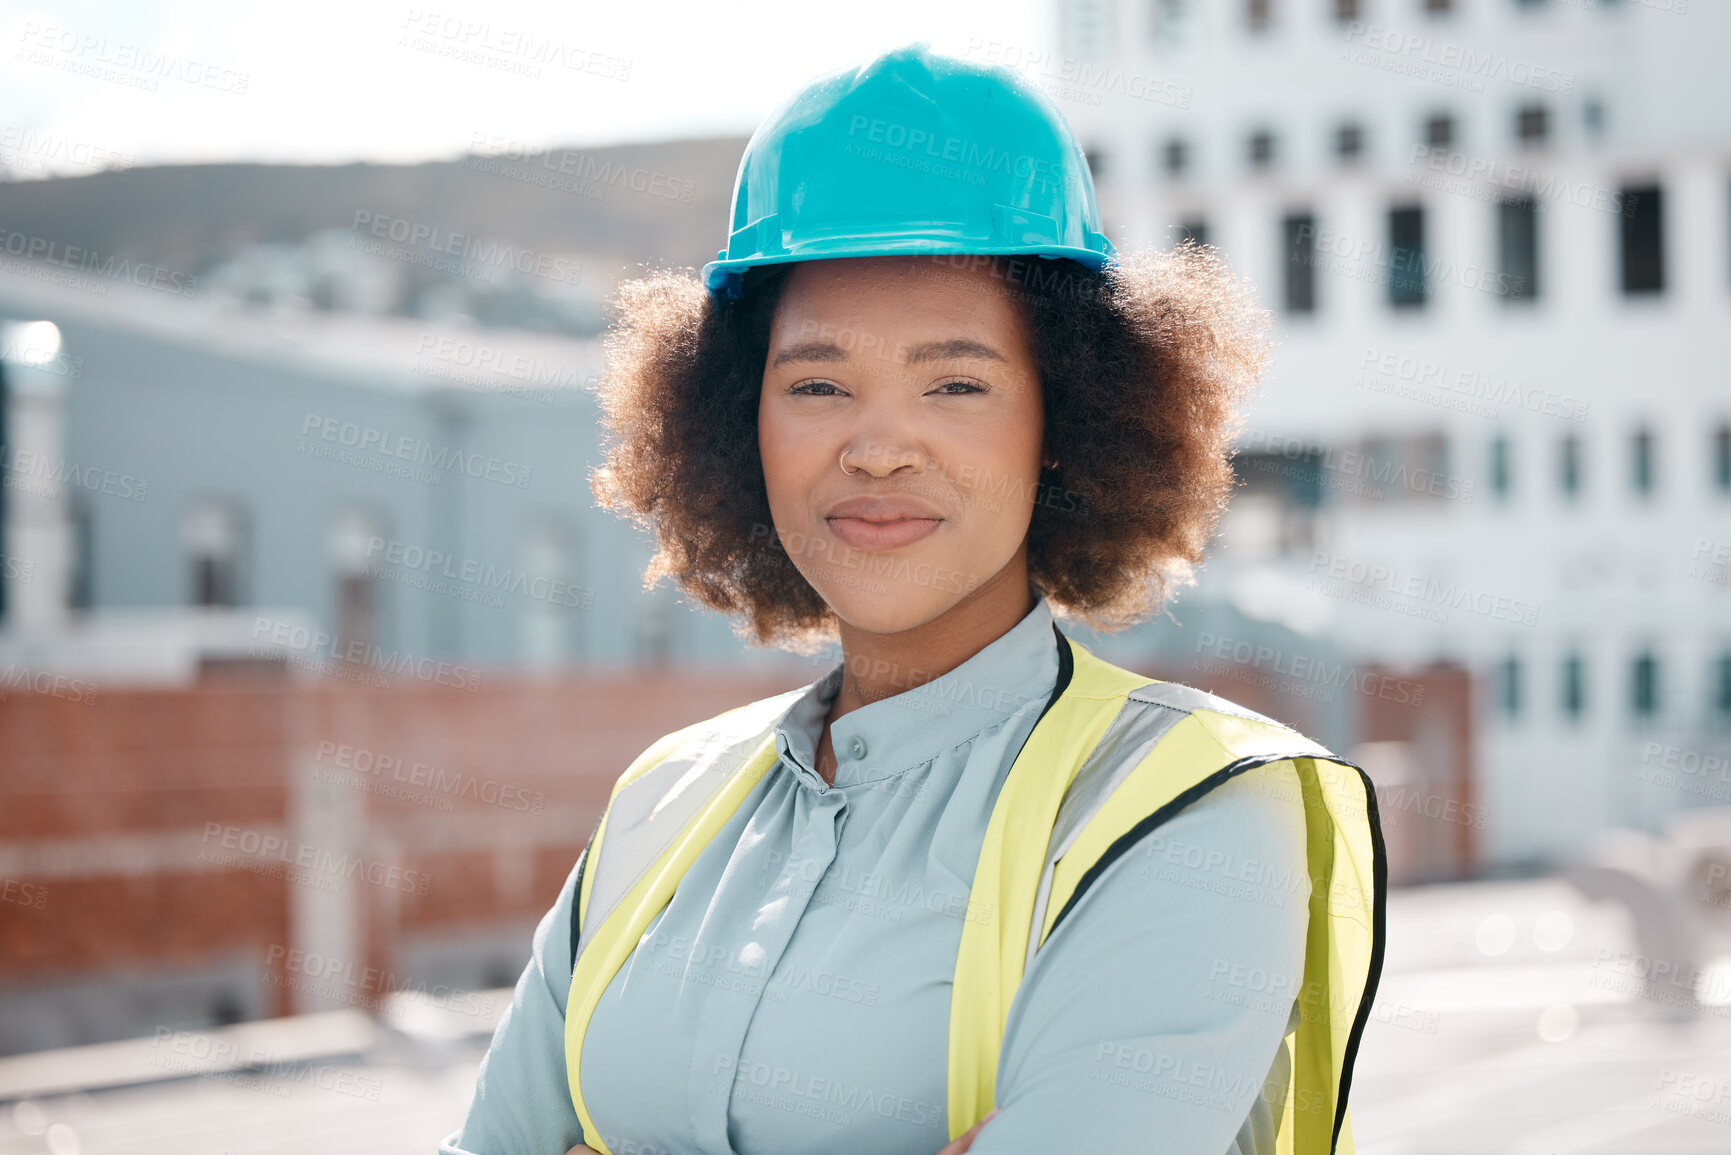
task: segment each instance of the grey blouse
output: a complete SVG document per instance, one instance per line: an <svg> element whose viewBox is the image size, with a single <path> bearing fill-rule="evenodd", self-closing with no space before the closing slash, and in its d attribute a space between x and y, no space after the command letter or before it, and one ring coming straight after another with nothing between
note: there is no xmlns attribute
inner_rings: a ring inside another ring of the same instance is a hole
<svg viewBox="0 0 1731 1155"><path fill-rule="evenodd" d="M700 856L603 994L583 1041L584 1100L614 1155L934 1155L945 1143L949 992L975 864L996 794L1057 681L1058 657L1050 610L1043 598L1016 626L946 675L841 716L831 730L839 764L832 787L814 770L816 745L843 666L808 685L775 731L780 758ZM1296 1024L1294 1000L1303 962L1309 892L1302 804L1289 762L1244 773L1206 795L1115 861L1087 890L1035 958L1012 1005L996 1077L999 1112L973 1143L973 1155L1067 1152L1259 1155L1273 1152L1287 1065L1280 1039ZM572 966L568 930L575 870L533 936L533 954L483 1061L465 1124L440 1147L444 1155L560 1155L583 1137L568 1091L562 1032Z"/></svg>

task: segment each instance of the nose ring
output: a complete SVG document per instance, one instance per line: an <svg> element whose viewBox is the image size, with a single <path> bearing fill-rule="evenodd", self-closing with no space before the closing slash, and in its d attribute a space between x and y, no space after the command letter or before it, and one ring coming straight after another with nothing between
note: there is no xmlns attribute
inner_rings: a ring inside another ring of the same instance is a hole
<svg viewBox="0 0 1731 1155"><path fill-rule="evenodd" d="M845 474L852 475L856 474L859 470L850 470L846 467L845 460L848 451L845 448L841 453L838 459L838 463Z"/></svg>

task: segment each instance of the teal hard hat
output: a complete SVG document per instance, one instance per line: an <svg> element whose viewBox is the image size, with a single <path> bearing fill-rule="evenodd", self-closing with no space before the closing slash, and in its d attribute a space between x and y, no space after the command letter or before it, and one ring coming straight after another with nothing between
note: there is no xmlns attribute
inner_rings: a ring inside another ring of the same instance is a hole
<svg viewBox="0 0 1731 1155"><path fill-rule="evenodd" d="M1025 254L1072 259L1097 270L1114 257L1114 249L1102 230L1092 178L1082 149L1062 115L1047 98L1011 69L932 53L923 42L889 51L862 65L826 74L810 84L759 125L747 145L737 174L728 244L701 272L708 291L738 296L744 271L754 266L843 257L937 254Z"/></svg>

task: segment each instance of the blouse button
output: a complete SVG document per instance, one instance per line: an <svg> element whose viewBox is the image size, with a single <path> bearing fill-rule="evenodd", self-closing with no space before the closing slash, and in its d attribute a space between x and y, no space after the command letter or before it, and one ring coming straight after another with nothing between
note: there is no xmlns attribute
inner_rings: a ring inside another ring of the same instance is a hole
<svg viewBox="0 0 1731 1155"><path fill-rule="evenodd" d="M867 746L862 737L856 735L851 741L849 749L854 759L863 759L867 751Z"/></svg>

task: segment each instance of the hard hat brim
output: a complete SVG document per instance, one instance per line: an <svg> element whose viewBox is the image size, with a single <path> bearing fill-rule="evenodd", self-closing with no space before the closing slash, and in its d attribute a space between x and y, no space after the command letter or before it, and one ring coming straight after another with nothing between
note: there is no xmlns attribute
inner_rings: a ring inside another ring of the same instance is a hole
<svg viewBox="0 0 1731 1155"><path fill-rule="evenodd" d="M710 293L735 297L739 296L746 271L753 267L786 264L806 261L844 259L877 256L1036 256L1051 259L1071 259L1092 270L1102 269L1115 259L1115 252L1102 236L1103 251L1073 246L1032 245L1012 246L959 245L926 236L914 236L894 241L813 246L798 252L733 259L718 259L703 265L700 275L703 285Z"/></svg>

